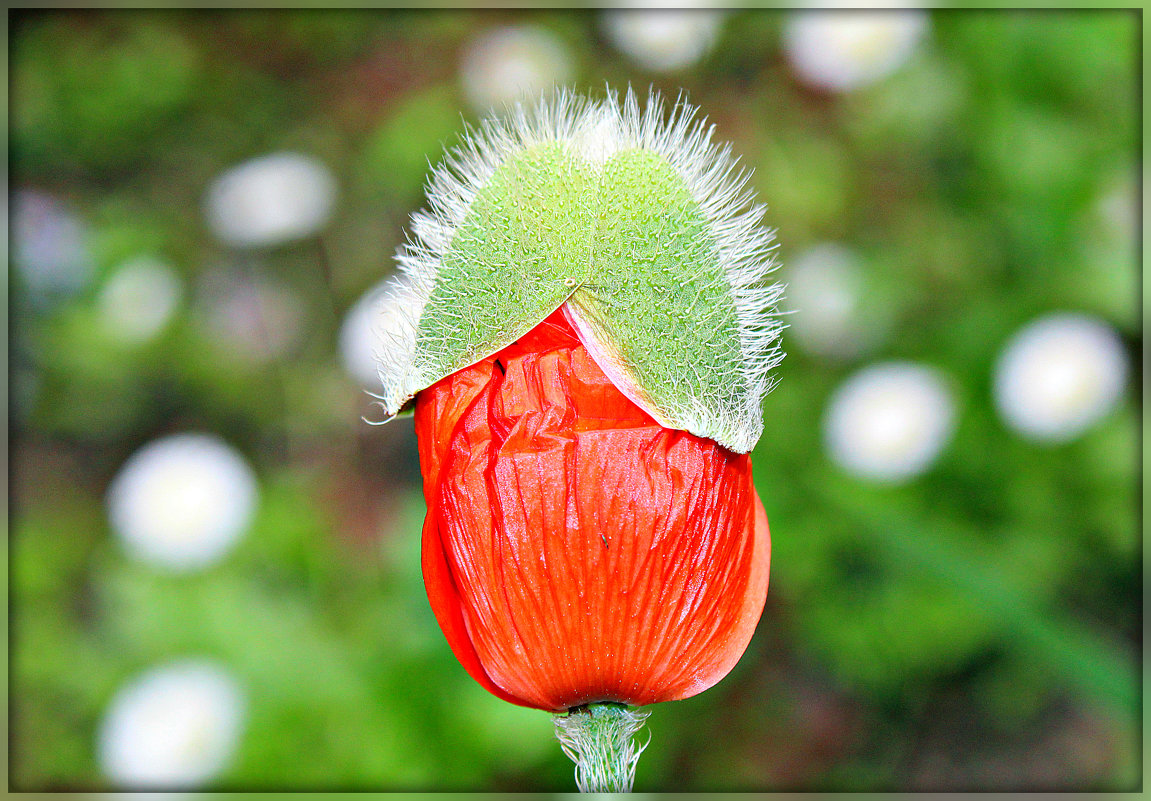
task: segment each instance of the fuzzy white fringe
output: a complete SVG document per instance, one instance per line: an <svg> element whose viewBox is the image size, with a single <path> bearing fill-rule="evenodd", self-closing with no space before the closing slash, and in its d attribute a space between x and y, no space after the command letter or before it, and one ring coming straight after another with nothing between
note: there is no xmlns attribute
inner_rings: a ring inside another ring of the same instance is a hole
<svg viewBox="0 0 1151 801"><path fill-rule="evenodd" d="M712 142L714 128L690 105L678 98L668 114L659 93L651 92L642 109L635 92L629 88L622 99L611 90L603 101L596 101L562 90L529 106L517 104L503 117L489 119L464 134L461 142L432 173L427 189L428 207L412 216L410 237L396 254L401 274L385 301L388 323L380 328L378 358L383 390L380 399L388 415L394 415L410 397L441 378L417 362L415 344L420 312L432 292L442 264L474 200L502 163L527 148L547 142L565 142L588 163L601 164L619 152L642 147L663 156L684 181L691 195L705 215L734 298L742 356L741 370L745 388L743 408L727 410L734 428L743 432L739 442L725 443L741 451L750 450L762 430L761 401L774 384L768 373L784 358L778 344L782 326L775 308L784 287L765 282L775 265L774 232L761 226L765 207L756 203L749 183L750 173L739 166L728 145ZM716 410L698 410L702 416Z"/></svg>

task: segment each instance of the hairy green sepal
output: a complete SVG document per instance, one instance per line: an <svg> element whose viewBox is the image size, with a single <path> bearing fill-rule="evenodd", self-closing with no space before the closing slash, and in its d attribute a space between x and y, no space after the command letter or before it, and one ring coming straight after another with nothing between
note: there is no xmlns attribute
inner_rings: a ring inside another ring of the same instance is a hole
<svg viewBox="0 0 1151 801"><path fill-rule="evenodd" d="M476 196L450 244L418 324L413 361L425 386L492 354L515 341L566 301L589 351L617 386L665 426L688 430L742 451L749 449L732 421L741 418L740 407L755 390L747 384L734 294L707 219L680 176L662 155L642 149L622 150L598 165L575 155L565 143L552 142L525 149L503 163Z"/></svg>
<svg viewBox="0 0 1151 801"><path fill-rule="evenodd" d="M428 384L483 359L515 341L560 306L587 272L585 264L590 247L593 213L587 197L594 195L594 174L588 165L582 165L558 143L544 144L503 164L473 202L442 263L431 295L420 318L415 346L415 360Z"/></svg>

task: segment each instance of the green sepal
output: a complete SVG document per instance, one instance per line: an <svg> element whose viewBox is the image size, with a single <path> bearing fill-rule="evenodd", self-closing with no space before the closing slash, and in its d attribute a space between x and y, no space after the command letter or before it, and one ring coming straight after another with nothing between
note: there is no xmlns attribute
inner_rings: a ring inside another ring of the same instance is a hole
<svg viewBox="0 0 1151 801"><path fill-rule="evenodd" d="M398 412L417 392L515 342L563 304L588 351L617 387L661 424L713 439L737 453L751 450L763 429L759 403L771 384L766 374L781 356L775 343L780 328L771 315L780 289L764 282L771 267L771 234L757 225L763 209L754 205L727 150L709 143L710 132L682 105L664 123L654 99L643 113L630 92L621 107L614 98L597 105L564 95L508 122L489 122L435 174L429 189L430 210L414 217L415 238L399 255L408 282L394 305L409 310L408 334L392 337L381 358L385 410Z"/></svg>

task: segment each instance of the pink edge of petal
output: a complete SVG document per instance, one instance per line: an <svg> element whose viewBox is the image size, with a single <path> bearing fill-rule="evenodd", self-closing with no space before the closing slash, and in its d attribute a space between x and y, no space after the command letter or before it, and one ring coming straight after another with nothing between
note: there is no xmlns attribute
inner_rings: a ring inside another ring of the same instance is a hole
<svg viewBox="0 0 1151 801"><path fill-rule="evenodd" d="M751 621L750 628L753 633L761 618L769 587L771 547L771 538L769 524L765 509L757 491L753 485L754 513L754 524L753 535L755 539L753 555L753 569L749 584L749 591L745 599L743 619Z"/></svg>
<svg viewBox="0 0 1151 801"><path fill-rule="evenodd" d="M590 323L583 318L569 300L561 306L565 316L574 329L591 357L612 383L622 394L638 406L664 428L679 430L687 430L669 419L654 405L650 397L637 383L633 381L623 368L618 357L609 348L607 344L596 339Z"/></svg>

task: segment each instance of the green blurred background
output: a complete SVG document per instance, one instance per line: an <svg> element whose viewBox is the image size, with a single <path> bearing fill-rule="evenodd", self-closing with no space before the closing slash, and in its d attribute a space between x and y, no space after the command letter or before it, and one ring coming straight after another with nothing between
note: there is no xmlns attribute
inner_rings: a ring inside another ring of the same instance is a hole
<svg viewBox="0 0 1151 801"><path fill-rule="evenodd" d="M1132 12L932 12L899 62L849 87L820 86L796 66L787 12L735 11L679 33L698 53L649 20L647 51L602 12L104 12L18 14L11 24L10 430L11 434L11 775L15 790L131 787L101 766L101 728L116 694L146 671L186 658L211 661L240 689L242 722L202 786L237 789L570 790L574 785L546 714L501 703L472 682L452 657L424 599L418 561L423 504L410 420L377 426L344 322L356 302L388 275L430 163L516 79L566 84L602 95L605 86L685 90L741 156L778 232L781 281L812 245L835 243L852 255L858 309L851 348L806 347L797 311L753 463L774 536L772 588L755 640L730 677L699 697L654 708L637 790L1128 790L1140 783L1141 540L1138 407L1141 352L1138 251L1139 18ZM120 542L105 506L111 481L138 448L177 432L210 432L239 452L257 477L258 500L236 543L204 567L171 570ZM1051 444L1020 435L995 409L995 364L1015 331L1051 310L1085 313L1117 333L1130 368L1124 395L1079 434ZM954 432L923 471L896 483L850 473L829 457L823 434L829 399L862 366L905 359L935 368L954 397ZM259 240L212 226L215 181L245 160L287 152L303 155L312 169L284 192L314 199L310 224ZM144 259L163 280L110 289Z"/></svg>

